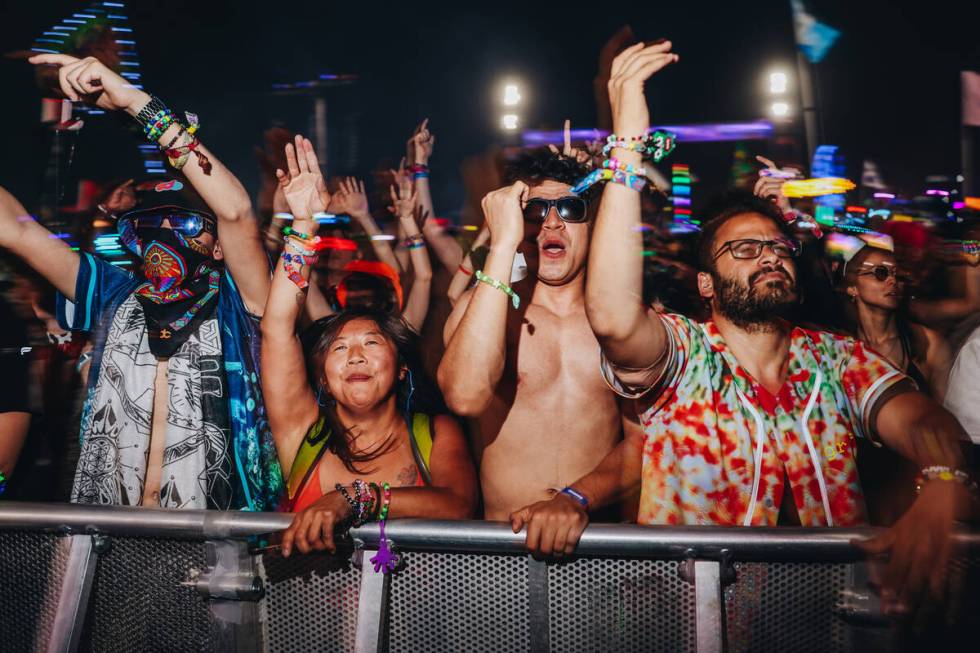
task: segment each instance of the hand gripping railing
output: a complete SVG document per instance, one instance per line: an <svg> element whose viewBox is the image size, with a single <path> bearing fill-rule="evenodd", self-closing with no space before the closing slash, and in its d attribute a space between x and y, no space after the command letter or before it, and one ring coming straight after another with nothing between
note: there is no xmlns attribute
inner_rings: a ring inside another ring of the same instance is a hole
<svg viewBox="0 0 980 653"><path fill-rule="evenodd" d="M724 599L722 588L727 566L734 562L856 562L862 557L851 541L872 536L873 529L678 527L592 524L584 532L574 555L581 556L671 559L685 561L685 578L695 586L697 651L722 651L724 646ZM132 537L216 541L241 541L288 527L293 515L276 513L225 512L196 510L178 511L146 508L27 503L0 503L0 530L53 532L67 535L68 561L47 650L72 650L77 645L101 537ZM524 533L514 534L508 524L482 521L439 521L404 519L387 524L387 536L401 551L426 551L482 554L511 554L524 552ZM356 651L376 651L382 649L384 633L382 616L387 599L387 578L363 564L358 609ZM235 597L235 577L250 580L254 573L241 544L238 549L216 548L209 553L216 568L221 568L226 576L196 583L216 603L230 599L249 599L248 590ZM354 547L366 553L377 549L379 535L377 525L369 524L349 531ZM532 613L531 634L531 650L548 650L548 616ZM980 550L980 533L961 531L956 534L957 543L973 552ZM530 562L528 582L548 578L543 563ZM231 637L225 644L242 650L244 639ZM240 626L243 620L240 614L231 619Z"/></svg>

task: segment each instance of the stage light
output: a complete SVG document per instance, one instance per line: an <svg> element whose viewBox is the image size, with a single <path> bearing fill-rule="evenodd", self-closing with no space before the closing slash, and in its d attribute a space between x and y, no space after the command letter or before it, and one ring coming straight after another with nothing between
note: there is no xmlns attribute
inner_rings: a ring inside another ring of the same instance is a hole
<svg viewBox="0 0 980 653"><path fill-rule="evenodd" d="M503 103L507 106L515 106L519 104L522 98L522 97L516 84L507 84L504 89Z"/></svg>
<svg viewBox="0 0 980 653"><path fill-rule="evenodd" d="M789 113L789 107L788 103L784 102L774 102L771 106L771 112L773 116L778 117L786 117Z"/></svg>
<svg viewBox="0 0 980 653"><path fill-rule="evenodd" d="M782 94L786 92L787 88L788 78L786 74L782 72L772 72L769 76L769 90L771 94Z"/></svg>
<svg viewBox="0 0 980 653"><path fill-rule="evenodd" d="M518 127L518 116L515 114L504 114L501 119L501 125L503 129L510 131L516 130Z"/></svg>

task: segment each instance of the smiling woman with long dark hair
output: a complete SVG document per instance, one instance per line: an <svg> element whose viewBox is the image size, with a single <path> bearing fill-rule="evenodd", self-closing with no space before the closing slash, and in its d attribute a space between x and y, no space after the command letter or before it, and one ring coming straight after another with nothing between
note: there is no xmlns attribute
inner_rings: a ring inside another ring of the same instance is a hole
<svg viewBox="0 0 980 653"><path fill-rule="evenodd" d="M334 549L334 529L385 516L455 519L470 517L476 502L476 475L461 428L454 418L439 411L440 402L415 361L415 338L400 316L368 309L342 313L316 322L304 338L307 354L295 332L316 247L314 213L324 210L324 186L310 141L297 137L296 146L287 145L288 172L277 171L285 194L295 218L275 274L262 323L262 381L268 415L282 470L289 470L287 509L297 514L283 536L283 552Z"/></svg>

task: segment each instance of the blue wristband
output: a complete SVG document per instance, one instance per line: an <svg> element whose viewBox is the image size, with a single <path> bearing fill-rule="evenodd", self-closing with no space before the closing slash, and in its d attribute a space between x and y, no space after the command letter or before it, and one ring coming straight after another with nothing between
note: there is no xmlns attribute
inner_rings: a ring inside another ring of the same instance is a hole
<svg viewBox="0 0 980 653"><path fill-rule="evenodd" d="M579 503L587 510L589 507L589 501L585 496L573 489L569 486L562 489L560 492L569 496L576 500Z"/></svg>

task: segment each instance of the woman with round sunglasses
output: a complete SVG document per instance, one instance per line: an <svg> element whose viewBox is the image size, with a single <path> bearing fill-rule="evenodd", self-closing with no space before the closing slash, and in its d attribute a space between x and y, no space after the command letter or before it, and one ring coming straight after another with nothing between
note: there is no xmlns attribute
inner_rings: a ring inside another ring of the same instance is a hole
<svg viewBox="0 0 980 653"><path fill-rule="evenodd" d="M947 344L938 332L910 321L906 315L905 276L897 265L895 256L891 251L866 244L843 267L843 289L850 304L849 316L853 335L883 356L913 379L922 391L929 393L939 402L943 402L951 360Z"/></svg>
<svg viewBox="0 0 980 653"><path fill-rule="evenodd" d="M924 326L911 322L906 315L905 288L906 278L898 266L893 251L865 244L843 267L844 291L849 301L845 307L852 334L908 375L922 391L931 395L939 402L943 402L951 361L948 346L938 333ZM910 462L889 449L872 446L862 439L858 439L858 471L864 488L870 524L886 527L894 523L915 500L914 481L918 470Z"/></svg>

